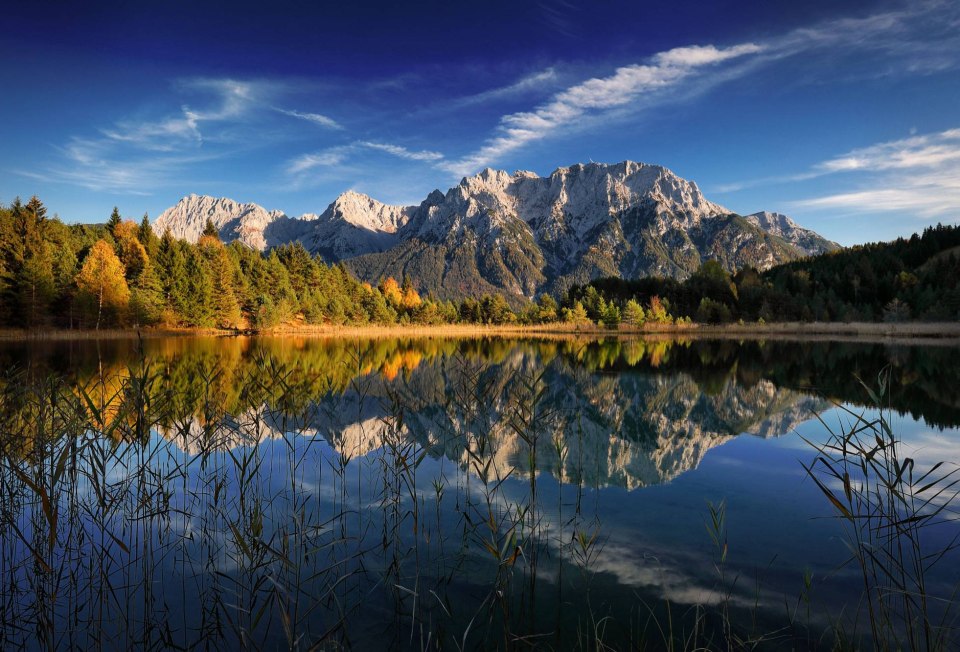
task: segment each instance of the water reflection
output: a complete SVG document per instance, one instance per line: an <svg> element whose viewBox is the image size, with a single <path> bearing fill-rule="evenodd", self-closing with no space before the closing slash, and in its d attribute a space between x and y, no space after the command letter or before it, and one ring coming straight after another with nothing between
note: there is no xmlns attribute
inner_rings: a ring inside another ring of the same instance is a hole
<svg viewBox="0 0 960 652"><path fill-rule="evenodd" d="M0 647L208 646L414 648L490 647L598 645L600 636L589 624L610 614L609 644L635 645L649 636L635 627L662 613L657 601L716 604L750 613L744 622L779 628L774 616L806 567L830 576L830 610L856 600L856 582L832 566L844 556L828 547L834 525L808 522L812 513L791 439L764 441L817 425L809 420L838 401L857 406L868 397L853 377L870 378L889 366L893 380L892 407L928 424L919 439L952 456L956 442L929 431L960 424L956 349L820 343L608 340L330 340L287 338L176 338L102 342L56 342L0 348L3 439L0 616ZM736 504L731 577L782 553L763 589L718 578L703 527L705 502L725 498ZM797 631L826 624L812 617L802 626L792 623L786 646L803 645Z"/></svg>

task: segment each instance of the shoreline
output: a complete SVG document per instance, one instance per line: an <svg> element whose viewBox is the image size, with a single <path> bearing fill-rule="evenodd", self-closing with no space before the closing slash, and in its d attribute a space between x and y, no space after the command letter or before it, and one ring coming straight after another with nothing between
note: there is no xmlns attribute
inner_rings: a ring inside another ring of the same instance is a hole
<svg viewBox="0 0 960 652"><path fill-rule="evenodd" d="M784 339L956 344L960 346L960 322L919 323L833 322L775 322L764 324L755 323L656 325L639 328L623 326L614 330L598 326L576 326L569 324L511 325L448 324L440 325L284 326L261 330L229 330L209 328L163 328L84 330L50 329L0 329L0 341L95 340L182 337L308 337L337 339L354 338L454 338L499 337L575 338L638 337L652 339Z"/></svg>

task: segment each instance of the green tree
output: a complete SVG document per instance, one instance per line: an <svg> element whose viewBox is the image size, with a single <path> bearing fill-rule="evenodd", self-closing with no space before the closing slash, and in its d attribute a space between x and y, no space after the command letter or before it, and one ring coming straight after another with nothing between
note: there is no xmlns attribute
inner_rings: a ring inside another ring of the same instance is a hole
<svg viewBox="0 0 960 652"><path fill-rule="evenodd" d="M514 321L515 316L505 298L499 294L493 295L485 295L480 302L480 309L482 322L486 324L502 325Z"/></svg>
<svg viewBox="0 0 960 652"><path fill-rule="evenodd" d="M213 284L203 257L196 247L190 247L186 257L185 267L186 279L185 296L180 298L182 315L190 325L197 327L209 327L214 325Z"/></svg>
<svg viewBox="0 0 960 652"><path fill-rule="evenodd" d="M584 306L580 301L576 301L567 313L565 321L578 326L591 323L592 322Z"/></svg>
<svg viewBox="0 0 960 652"><path fill-rule="evenodd" d="M696 321L703 323L709 323L713 324L724 323L731 321L732 317L729 307L725 304L707 297L702 297L696 313Z"/></svg>
<svg viewBox="0 0 960 652"><path fill-rule="evenodd" d="M202 234L203 237L210 237L215 238L219 241L219 231L210 218L208 218L205 223L205 225Z"/></svg>
<svg viewBox="0 0 960 652"><path fill-rule="evenodd" d="M201 250L205 259L211 282L211 294L213 302L213 312L212 316L215 326L222 328L238 328L242 319L240 307L233 289L233 271L231 261L222 243L211 236L206 235L201 238Z"/></svg>
<svg viewBox="0 0 960 652"><path fill-rule="evenodd" d="M169 230L166 230L160 242L156 259L155 269L163 291L166 307L172 312L171 319L178 321L185 317L189 298L189 292L186 263L185 243L174 239Z"/></svg>
<svg viewBox="0 0 960 652"><path fill-rule="evenodd" d="M611 300L607 305L602 316L602 323L608 328L614 329L618 327L621 321L621 312L618 306Z"/></svg>
<svg viewBox="0 0 960 652"><path fill-rule="evenodd" d="M135 325L153 325L161 320L165 304L162 285L153 269L153 264L148 260L135 280L131 288L130 299L130 312Z"/></svg>
<svg viewBox="0 0 960 652"><path fill-rule="evenodd" d="M50 304L53 298L55 289L53 266L53 253L45 237L46 225L46 209L38 197L33 196L27 204L14 213L14 227L19 235L15 257L15 285L22 325L30 327L47 321Z"/></svg>
<svg viewBox="0 0 960 652"><path fill-rule="evenodd" d="M116 227L121 224L122 220L118 207L114 206L113 210L106 224L106 228L113 237Z"/></svg>
<svg viewBox="0 0 960 652"><path fill-rule="evenodd" d="M559 306L554 298L546 292L540 295L538 302L536 318L539 323L546 323L556 321L558 317Z"/></svg>
<svg viewBox="0 0 960 652"><path fill-rule="evenodd" d="M156 257L160 243L159 239L153 229L147 213L144 213L137 230L137 239L147 252L148 256L152 259Z"/></svg>
<svg viewBox="0 0 960 652"><path fill-rule="evenodd" d="M630 299L626 304L623 311L623 321L632 326L639 328L644 326L646 319L646 315L642 306L634 299Z"/></svg>

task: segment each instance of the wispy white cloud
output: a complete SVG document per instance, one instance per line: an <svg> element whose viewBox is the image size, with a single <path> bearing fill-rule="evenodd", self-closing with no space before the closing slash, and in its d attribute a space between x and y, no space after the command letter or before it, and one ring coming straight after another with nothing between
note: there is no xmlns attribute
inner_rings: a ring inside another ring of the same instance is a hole
<svg viewBox="0 0 960 652"><path fill-rule="evenodd" d="M135 195L149 195L154 188L173 182L175 175L188 166L215 158L215 156L199 152L187 155L166 154L126 159L122 161L117 160L115 151L102 140L89 140L74 138L60 150L63 160L43 171L21 170L16 172L22 176L48 182L66 183L96 191L113 192Z"/></svg>
<svg viewBox="0 0 960 652"><path fill-rule="evenodd" d="M876 171L922 167L935 168L960 162L960 127L933 134L921 135L899 140L876 144L865 148L857 149L836 158L825 161L817 165L816 169L825 173L857 171Z"/></svg>
<svg viewBox="0 0 960 652"><path fill-rule="evenodd" d="M275 108L276 111L282 114L304 120L329 129L338 130L344 130L343 126L333 119L327 116L318 113L304 112L279 108Z"/></svg>
<svg viewBox="0 0 960 652"><path fill-rule="evenodd" d="M402 146L381 142L359 140L296 156L289 160L283 168L288 186L292 189L300 189L316 183L322 176L327 178L332 174L342 176L351 164L361 160L364 151L382 152L403 159L416 162L433 163L443 159L443 153L426 150L411 150Z"/></svg>
<svg viewBox="0 0 960 652"><path fill-rule="evenodd" d="M718 48L711 45L678 48L655 55L649 63L620 67L611 76L589 79L555 94L550 100L531 111L508 114L501 118L496 135L474 152L460 159L441 164L441 168L456 174L468 174L532 142L542 139L588 115L621 108L645 94L662 92L678 84L706 67L736 58L758 53L762 50L761 46L750 42L726 48Z"/></svg>
<svg viewBox="0 0 960 652"><path fill-rule="evenodd" d="M851 52L867 52L874 55L871 59L872 70L860 71L855 74L876 77L906 73L911 74L926 74L955 68L960 62L960 6L948 0L922 0L910 4L904 9L873 14L868 16L837 19L809 27L797 29L769 42L783 57L799 53L824 54L835 69L840 57Z"/></svg>
<svg viewBox="0 0 960 652"><path fill-rule="evenodd" d="M794 202L797 207L835 210L845 214L894 211L926 218L943 216L960 219L960 128L875 144L868 147L857 149L815 165L807 177L834 174L856 174L862 179L855 190L805 199Z"/></svg>
<svg viewBox="0 0 960 652"><path fill-rule="evenodd" d="M397 157L409 160L418 161L438 161L444 158L443 154L439 152L426 150L418 151L408 149L404 147L386 143L369 141L357 141L355 144L359 146L385 152Z"/></svg>
<svg viewBox="0 0 960 652"><path fill-rule="evenodd" d="M314 169L324 167L331 167L340 165L346 161L348 155L352 148L351 146L339 146L326 149L318 152L306 154L296 157L287 164L286 169L287 175L297 176Z"/></svg>
<svg viewBox="0 0 960 652"><path fill-rule="evenodd" d="M744 43L723 48L713 45L680 47L654 55L647 62L621 67L610 76L592 78L563 90L532 110L502 116L493 134L475 151L455 160L444 161L438 167L458 175L470 174L512 152L564 129L581 128L593 118L652 108L665 103L693 97L718 84L744 76L759 65L768 65L790 57L807 56L812 69L823 71L822 66L813 62L818 58L835 63L841 57L853 53L869 52L879 56L882 65L855 74L875 76L937 72L960 65L960 11L950 3L936 0L932 2L919 2L904 10L837 20L795 30L755 43ZM743 184L730 184L723 189L729 191L747 186Z"/></svg>
<svg viewBox="0 0 960 652"><path fill-rule="evenodd" d="M861 191L835 194L793 202L793 206L830 210L839 215L846 215L877 212L898 212L922 218L931 218L939 216L949 216L957 219L957 208L960 204L960 185L939 183L928 179L908 183L900 188L878 187Z"/></svg>
<svg viewBox="0 0 960 652"><path fill-rule="evenodd" d="M446 108L458 108L511 98L536 91L541 91L557 84L561 78L555 67L549 67L543 70L534 72L524 76L512 83L480 92L453 100Z"/></svg>
<svg viewBox="0 0 960 652"><path fill-rule="evenodd" d="M182 105L178 112L149 119L123 119L106 128L99 129L96 136L74 136L56 150L61 157L42 170L23 171L25 175L50 181L75 185L93 190L138 194L147 194L157 186L170 183L189 165L221 157L228 153L221 147L206 147L211 140L203 131L213 131L213 142L218 140L214 124L219 128L232 126L245 119L272 94L273 83L201 78L180 81L176 85L177 90L192 97L193 103Z"/></svg>
<svg viewBox="0 0 960 652"><path fill-rule="evenodd" d="M214 103L204 109L183 105L179 115L165 117L158 120L134 121L120 121L110 128L102 129L101 133L109 140L127 144L152 151L173 151L187 144L202 144L203 136L200 128L202 123L220 122L241 117L257 99L257 84L232 80L199 79L181 83L183 87L213 95Z"/></svg>

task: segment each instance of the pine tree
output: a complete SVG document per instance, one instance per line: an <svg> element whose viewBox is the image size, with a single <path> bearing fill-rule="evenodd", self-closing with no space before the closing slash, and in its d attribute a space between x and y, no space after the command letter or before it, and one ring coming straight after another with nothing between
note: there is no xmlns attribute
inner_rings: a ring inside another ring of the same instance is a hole
<svg viewBox="0 0 960 652"><path fill-rule="evenodd" d="M105 226L112 236L116 228L122 221L122 218L119 211L118 207L114 206L113 210Z"/></svg>
<svg viewBox="0 0 960 652"><path fill-rule="evenodd" d="M26 327L35 326L47 321L49 308L54 295L55 287L53 272L53 262L50 250L46 243L40 242L34 248L30 249L17 276L17 280L21 321Z"/></svg>
<svg viewBox="0 0 960 652"><path fill-rule="evenodd" d="M25 210L32 215L33 219L39 228L42 228L43 223L46 221L46 209L41 200L34 194L25 206Z"/></svg>
<svg viewBox="0 0 960 652"><path fill-rule="evenodd" d="M88 254L77 277L78 297L89 309L95 309L96 319L96 326L98 330L105 312L112 314L117 322L121 321L129 303L130 293L125 277L125 269L111 246L101 239L93 247Z"/></svg>
<svg viewBox="0 0 960 652"><path fill-rule="evenodd" d="M204 230L203 228L202 236L211 237L215 238L219 240L219 231L213 223L209 217L205 223Z"/></svg>
<svg viewBox="0 0 960 652"><path fill-rule="evenodd" d="M51 305L50 314L60 325L73 326L73 317L72 310L76 276L78 272L78 258L75 249L76 243L71 229L56 218L46 223L46 240L53 253L52 262L53 284L53 301Z"/></svg>
<svg viewBox="0 0 960 652"><path fill-rule="evenodd" d="M191 247L186 257L185 274L186 278L184 295L180 297L181 304L178 310L186 319L190 325L197 327L208 327L213 325L214 311L212 303L213 295L213 285L202 256L196 249Z"/></svg>
<svg viewBox="0 0 960 652"><path fill-rule="evenodd" d="M156 259L155 271L160 282L164 295L166 307L172 312L177 320L185 318L189 294L187 280L186 257L183 249L184 243L173 238L168 229L161 240Z"/></svg>
<svg viewBox="0 0 960 652"><path fill-rule="evenodd" d="M125 268L128 281L132 281L137 278L146 264L148 259L147 251L138 238L138 227L131 219L117 225L114 229L114 236L116 240L116 251Z"/></svg>
<svg viewBox="0 0 960 652"><path fill-rule="evenodd" d="M21 323L26 326L35 326L47 320L49 306L53 298L54 290L53 257L51 249L45 239L46 209L38 198L34 195L25 207L18 207L14 214L14 227L19 237L15 255L14 282Z"/></svg>
<svg viewBox="0 0 960 652"><path fill-rule="evenodd" d="M157 323L161 319L164 308L164 296L162 286L151 264L148 260L131 287L130 306L130 312L135 324L140 325L149 325Z"/></svg>
<svg viewBox="0 0 960 652"><path fill-rule="evenodd" d="M154 231L147 214L145 212L137 230L137 238L146 250L148 255L151 259L155 258L159 249L160 239Z"/></svg>
<svg viewBox="0 0 960 652"><path fill-rule="evenodd" d="M152 241L156 237L153 230L147 213L145 212L138 228L137 236L140 242L145 248L149 247Z"/></svg>
<svg viewBox="0 0 960 652"><path fill-rule="evenodd" d="M232 279L233 274L232 263L222 243L211 236L203 235L200 246L206 260L211 282L213 322L216 326L222 328L235 328L239 326L242 318L239 304L234 293Z"/></svg>

